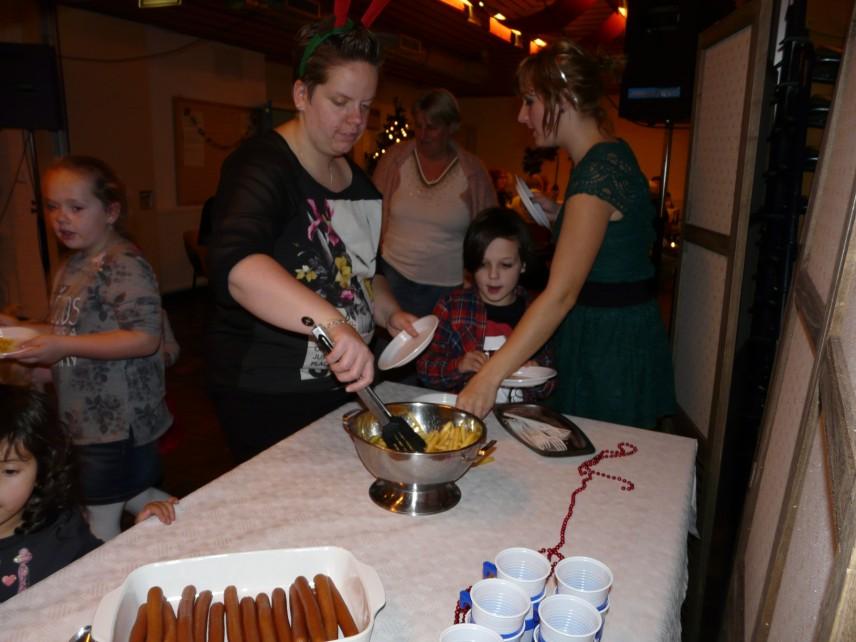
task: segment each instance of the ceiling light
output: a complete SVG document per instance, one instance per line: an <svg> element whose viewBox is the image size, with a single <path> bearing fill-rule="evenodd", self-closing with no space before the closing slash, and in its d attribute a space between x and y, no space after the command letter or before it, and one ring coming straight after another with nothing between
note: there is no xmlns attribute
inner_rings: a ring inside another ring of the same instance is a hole
<svg viewBox="0 0 856 642"><path fill-rule="evenodd" d="M535 38L533 41L536 46L541 47L546 47L547 45L546 41L540 38Z"/></svg>
<svg viewBox="0 0 856 642"><path fill-rule="evenodd" d="M621 6L618 8L618 12L622 17L626 18L628 12L626 7L625 6Z"/></svg>
<svg viewBox="0 0 856 642"><path fill-rule="evenodd" d="M181 5L182 0L138 0L138 8L155 8L162 7L177 6Z"/></svg>
<svg viewBox="0 0 856 642"><path fill-rule="evenodd" d="M493 15L494 18L499 21L505 21L507 18L501 13L497 13Z"/></svg>

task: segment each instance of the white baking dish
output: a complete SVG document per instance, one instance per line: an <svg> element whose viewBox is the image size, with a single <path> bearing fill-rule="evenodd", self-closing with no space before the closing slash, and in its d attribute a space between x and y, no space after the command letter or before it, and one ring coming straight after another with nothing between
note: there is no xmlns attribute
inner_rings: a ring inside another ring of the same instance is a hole
<svg viewBox="0 0 856 642"><path fill-rule="evenodd" d="M297 576L304 575L311 583L314 575L320 573L328 575L335 583L347 604L360 631L357 635L344 638L352 642L366 642L370 641L376 615L385 603L385 593L377 573L373 568L358 561L348 550L337 547L316 547L312 548L265 550L182 559L149 564L138 568L129 574L121 586L104 596L97 608L93 623L92 637L99 642L123 642L128 639L139 605L146 601L148 589L160 585L166 598L177 608L184 587L192 583L198 591L211 590L215 601L222 601L225 588L229 585L236 585L239 598L248 595L254 597L261 592L271 593L276 586L287 589Z"/></svg>

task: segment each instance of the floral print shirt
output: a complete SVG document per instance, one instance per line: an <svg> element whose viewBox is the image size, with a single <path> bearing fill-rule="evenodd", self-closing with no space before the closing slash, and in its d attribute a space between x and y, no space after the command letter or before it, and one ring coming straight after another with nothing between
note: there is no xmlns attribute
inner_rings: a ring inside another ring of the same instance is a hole
<svg viewBox="0 0 856 642"><path fill-rule="evenodd" d="M52 368L58 399L60 418L76 445L114 442L131 438L136 446L149 443L165 432L172 421L165 403L164 359L159 351L149 356L129 359L101 360L70 356L55 364ZM135 330L160 337L162 325L160 295L154 271L137 248L128 240L120 240L95 257L87 257L80 253L72 254L57 274L51 300L50 319L55 335L80 335L120 330Z"/></svg>
<svg viewBox="0 0 856 642"><path fill-rule="evenodd" d="M260 321L236 303L229 292L228 274L240 260L255 254L268 255L302 284L334 305L368 342L374 333L372 279L374 275L381 220L381 197L366 175L351 161L352 183L340 192L333 192L314 180L302 167L293 151L279 134L272 130L246 142L224 162L215 202L213 231L209 247L209 269L216 305L209 356L209 377L213 385L271 394L332 389L340 384L330 373L324 356L310 336L283 330Z"/></svg>

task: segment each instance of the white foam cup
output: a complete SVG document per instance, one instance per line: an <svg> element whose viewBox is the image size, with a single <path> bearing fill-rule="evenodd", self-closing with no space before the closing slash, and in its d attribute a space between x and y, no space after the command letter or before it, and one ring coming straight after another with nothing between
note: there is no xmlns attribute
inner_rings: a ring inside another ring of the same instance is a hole
<svg viewBox="0 0 856 642"><path fill-rule="evenodd" d="M574 595L587 601L596 608L603 606L608 601L608 594L613 582L613 575L610 569L600 561L593 558L581 556L567 557L557 564L555 571L558 593Z"/></svg>
<svg viewBox="0 0 856 642"><path fill-rule="evenodd" d="M545 642L593 642L602 622L601 616L595 607L585 600L569 594L554 594L544 599L540 606L540 638Z"/></svg>
<svg viewBox="0 0 856 642"><path fill-rule="evenodd" d="M440 635L439 642L502 642L502 638L499 634L492 630L480 625L472 623L464 623L451 626L444 630Z"/></svg>
<svg viewBox="0 0 856 642"><path fill-rule="evenodd" d="M524 590L510 581L496 578L488 578L480 581L473 585L469 592L472 604L471 614L473 622L486 627L502 635L515 634L523 629L525 617L530 607L530 599Z"/></svg>
<svg viewBox="0 0 856 642"><path fill-rule="evenodd" d="M551 569L550 563L546 557L534 550L522 547L515 547L505 549L496 555L495 562L498 578L508 580L519 586L526 591L530 598L536 598L544 592L545 585Z"/></svg>

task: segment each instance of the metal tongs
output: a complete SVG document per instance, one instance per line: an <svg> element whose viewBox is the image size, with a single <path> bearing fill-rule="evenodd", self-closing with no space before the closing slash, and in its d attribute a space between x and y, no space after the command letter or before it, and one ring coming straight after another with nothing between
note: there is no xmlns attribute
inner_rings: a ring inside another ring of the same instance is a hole
<svg viewBox="0 0 856 642"><path fill-rule="evenodd" d="M381 427L383 441L391 448L400 452L424 452L426 448L426 442L409 424L404 418L392 415L383 402L377 395L370 385L355 392ZM311 317L303 317L302 321L304 325L312 328L312 333L321 350L327 355L335 348L332 340L322 327L317 325Z"/></svg>

